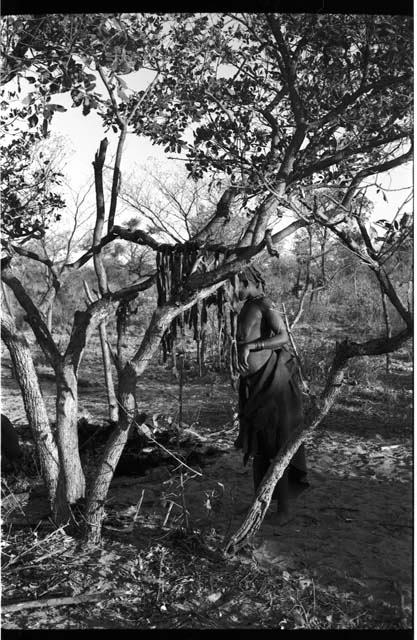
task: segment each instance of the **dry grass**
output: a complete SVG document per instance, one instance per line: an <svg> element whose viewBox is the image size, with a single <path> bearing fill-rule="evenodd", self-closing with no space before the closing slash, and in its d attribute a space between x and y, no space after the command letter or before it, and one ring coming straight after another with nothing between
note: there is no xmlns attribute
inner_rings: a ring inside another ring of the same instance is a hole
<svg viewBox="0 0 417 640"><path fill-rule="evenodd" d="M138 547L132 535L105 536L102 546L87 550L60 531L43 529L10 532L2 540L9 570L4 572L3 603L39 600L84 594L103 595L101 601L35 610L30 608L3 615L3 628L199 628L343 629L407 627L407 611L402 612L359 600L355 594L340 592L334 587L322 585L309 573L278 571L257 566L250 554L233 560L225 560L218 551L220 540L214 532L204 537L198 530L187 534L183 529L149 530L148 544Z"/></svg>

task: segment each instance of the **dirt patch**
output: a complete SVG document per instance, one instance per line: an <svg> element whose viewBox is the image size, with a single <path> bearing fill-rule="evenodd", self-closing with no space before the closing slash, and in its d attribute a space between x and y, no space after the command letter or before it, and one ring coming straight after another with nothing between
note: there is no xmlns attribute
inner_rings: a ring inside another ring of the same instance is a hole
<svg viewBox="0 0 417 640"><path fill-rule="evenodd" d="M280 621L291 619L290 628L307 627L314 628L368 626L382 628L388 618L397 628L411 625L412 509L412 439L411 364L399 360L389 377L380 374L373 387L358 385L346 388L320 430L307 444L310 488L293 504L292 519L284 526L276 528L266 518L254 542L251 559L252 586L261 570L284 581L296 578L326 594L342 594L356 604L355 615L336 623L335 609L301 624L281 611ZM170 535L184 527L184 504L187 509L190 528L200 536L214 536L218 549L239 525L253 497L252 468L242 466L242 456L232 448L236 434L231 430L232 395L226 383L213 378L207 402L201 400L208 387L200 382L187 389L188 419L198 415L194 425L207 442L217 448L217 454L195 469L203 475L184 474L184 503L181 494L179 469L172 464L154 468L139 478L115 477L109 492L103 545L114 539L138 552L152 544L163 545ZM9 519L35 518L45 516L45 500L34 490L7 498L3 505ZM167 380L163 385L152 375L139 390L142 404L156 413L164 409L167 414L175 410L175 399L165 395ZM217 623L197 616L197 607L191 607L187 614L188 626L233 626L234 615L239 627L243 619L231 609L230 617L216 618ZM8 379L4 410L13 419L25 420L18 407L19 393ZM180 558L200 564L199 554L187 540L177 550ZM96 608L91 606L79 626L105 626ZM250 589L244 592L252 603L249 618L254 626L263 626L256 617L255 592ZM98 396L90 386L81 389L83 405L92 407ZM17 597L17 592L6 588L14 580L11 567L6 573L4 598ZM23 618L16 614L6 620L6 626L23 624ZM24 624L38 619L40 613L27 612ZM230 566L223 564L223 579L227 585ZM286 627L271 617L265 625ZM207 582L207 597L218 591ZM71 625L77 626L76 617L74 612ZM165 626L159 617L155 625ZM171 380L173 395L176 382ZM16 498L20 507L12 504Z"/></svg>

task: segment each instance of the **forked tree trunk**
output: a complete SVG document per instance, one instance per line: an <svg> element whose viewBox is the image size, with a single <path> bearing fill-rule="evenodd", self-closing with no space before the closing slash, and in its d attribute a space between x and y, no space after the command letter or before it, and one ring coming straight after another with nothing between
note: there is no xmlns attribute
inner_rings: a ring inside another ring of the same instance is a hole
<svg viewBox="0 0 417 640"><path fill-rule="evenodd" d="M79 455L77 417L78 419L78 383L77 376L72 365L67 363L63 360L56 368L56 378L57 396L56 405L57 433L60 463L62 468L66 497L69 504L73 504L85 495L85 479Z"/></svg>
<svg viewBox="0 0 417 640"><path fill-rule="evenodd" d="M1 323L1 337L9 351L18 383L21 391L27 419L33 435L36 449L40 463L43 478L46 488L49 502L52 508L56 493L59 469L58 449L52 433L43 396L39 384L29 346L23 333L17 331L13 319L3 312Z"/></svg>
<svg viewBox="0 0 417 640"><path fill-rule="evenodd" d="M86 509L85 538L87 542L96 543L101 539L101 528L104 515L104 504L114 472L128 438L129 429L136 410L136 388L137 380L146 368L157 351L165 331L175 317L182 313L200 299L206 298L219 288L223 284L219 282L202 291L196 292L194 297L180 305L176 304L159 307L154 311L152 318L143 338L140 346L133 358L125 363L119 371L118 399L119 405L119 424L111 435L99 464L96 476L88 493Z"/></svg>
<svg viewBox="0 0 417 640"><path fill-rule="evenodd" d="M89 543L98 543L101 538L101 527L105 512L104 507L105 501L115 469L126 444L131 423L135 415L137 378L141 375L157 350L165 330L174 316L173 312L158 308L153 315L139 349L132 360L125 362L123 367L119 371L118 397L119 407L119 423L110 437L104 451L91 487L88 492L86 509L85 538Z"/></svg>

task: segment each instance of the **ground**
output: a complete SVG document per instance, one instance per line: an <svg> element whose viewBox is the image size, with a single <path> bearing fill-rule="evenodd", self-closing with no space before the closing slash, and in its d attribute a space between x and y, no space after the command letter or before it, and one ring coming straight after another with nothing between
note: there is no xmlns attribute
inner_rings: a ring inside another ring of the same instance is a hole
<svg viewBox="0 0 417 640"><path fill-rule="evenodd" d="M367 376L362 375L359 365L351 374L339 398L317 433L306 443L310 485L293 506L291 521L277 528L266 518L251 548L237 558L224 559L220 552L225 540L240 524L253 496L251 468L242 466L242 455L232 447L237 432L232 423L236 397L225 377L209 372L201 379L192 371L185 371L184 420L212 455L200 457L190 466L202 475L184 469L182 492L179 465L159 465L140 477L116 477L110 489L102 545L94 550L81 549L79 543L40 518L46 513L38 479L32 478L30 498L27 484L3 485L3 604L90 594L92 600L86 603L4 611L3 628L265 627L270 628L411 628L412 533L412 361L407 348L393 357L390 373L386 374L384 357L366 361ZM178 383L168 368L156 363L141 379L138 390L139 406L158 422L157 413L176 420ZM80 415L98 424L107 418L102 378L91 379L93 365L98 370L93 354L85 360L80 383ZM11 377L5 353L2 378L3 410L23 432L26 420L18 388ZM52 419L54 406L54 386L50 371L40 362L41 385Z"/></svg>

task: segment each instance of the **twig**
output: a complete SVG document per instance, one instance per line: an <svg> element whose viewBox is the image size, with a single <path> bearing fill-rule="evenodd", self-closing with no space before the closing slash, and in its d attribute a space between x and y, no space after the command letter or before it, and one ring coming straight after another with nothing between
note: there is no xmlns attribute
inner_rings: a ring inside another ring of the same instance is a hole
<svg viewBox="0 0 417 640"><path fill-rule="evenodd" d="M39 541L27 550L22 552L22 553L10 561L4 568L5 569L14 564L18 561L25 555L51 538L60 533L64 533L64 529L68 523L66 523L59 528L53 531L47 536L43 539Z"/></svg>
<svg viewBox="0 0 417 640"><path fill-rule="evenodd" d="M110 597L109 593L98 593L94 594L83 594L76 596L56 598L50 598L42 600L36 600L6 605L2 605L2 613L9 613L29 608L37 608L61 606L76 605L80 603L91 601L96 601Z"/></svg>
<svg viewBox="0 0 417 640"><path fill-rule="evenodd" d="M59 554L66 552L66 549L58 548L59 549L52 550L38 558L35 558L33 561L34 564L39 563L45 559L53 556Z"/></svg>
<svg viewBox="0 0 417 640"><path fill-rule="evenodd" d="M159 601L161 590L163 594L163 583L162 578L163 564L166 551L166 550L167 549L163 548L161 553L160 562L159 572L158 583L158 589L156 601L157 602Z"/></svg>
<svg viewBox="0 0 417 640"><path fill-rule="evenodd" d="M174 505L174 502L170 501L164 521L162 525L162 527L165 527L167 523L172 509Z"/></svg>
<svg viewBox="0 0 417 640"><path fill-rule="evenodd" d="M6 478L2 478L2 482L5 486L13 500L16 504L18 508L21 512L26 520L28 521L27 517L19 501L16 497L15 495L8 485L5 479ZM4 504L4 499L3 502Z"/></svg>
<svg viewBox="0 0 417 640"><path fill-rule="evenodd" d="M142 504L144 496L145 489L143 489L142 492L141 496L138 502L135 513L133 519L132 525L134 525L136 521Z"/></svg>
<svg viewBox="0 0 417 640"><path fill-rule="evenodd" d="M140 426L137 422L135 418L134 421L140 434L144 435L157 445L159 447L167 453L183 466L192 472L200 476L204 475L203 474L190 467L184 462L178 458L176 455L166 448L148 433L144 433L140 428L141 424ZM123 410L124 410L123 406L119 403Z"/></svg>

